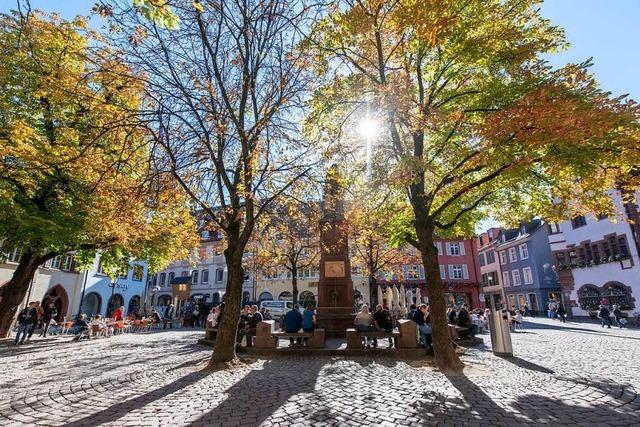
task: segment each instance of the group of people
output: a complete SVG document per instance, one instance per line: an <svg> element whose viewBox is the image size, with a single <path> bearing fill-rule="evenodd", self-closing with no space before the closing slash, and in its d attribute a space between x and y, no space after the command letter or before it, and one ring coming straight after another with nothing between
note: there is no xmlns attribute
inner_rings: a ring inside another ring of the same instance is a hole
<svg viewBox="0 0 640 427"><path fill-rule="evenodd" d="M355 316L355 328L358 333L374 331L383 332L392 332L393 328L393 325L391 313L382 304L378 304L374 313L370 313L369 308L366 304L361 306L360 312ZM370 348L372 344L375 349L378 345L377 338L373 338L372 342L370 343L367 336L363 336L362 341L363 346ZM393 347L393 342L392 338L389 338L389 348Z"/></svg>
<svg viewBox="0 0 640 427"><path fill-rule="evenodd" d="M450 306L447 311L448 324L458 326L462 328L466 328L470 330L472 336L474 336L488 327L490 310L488 309L482 310L478 308L471 310L468 304L463 304L459 307L452 305Z"/></svg>
<svg viewBox="0 0 640 427"><path fill-rule="evenodd" d="M612 324L611 317L612 313L616 323L620 329L626 326L627 320L624 316L622 311L618 305L615 304L611 306L611 312L606 305L600 305L597 317L601 320L601 327L606 327L611 328Z"/></svg>
<svg viewBox="0 0 640 427"><path fill-rule="evenodd" d="M562 323L566 323L567 312L562 302L556 300L553 298L549 300L547 313L549 318L554 319L559 319Z"/></svg>
<svg viewBox="0 0 640 427"><path fill-rule="evenodd" d="M50 298L42 306L39 301L32 301L23 309L19 313L17 318L18 326L15 341L15 345L20 345L29 342L36 329L39 327L41 328L40 337L46 337L48 332L51 335L58 334L62 328L55 319L58 315L57 307L55 305L55 300Z"/></svg>

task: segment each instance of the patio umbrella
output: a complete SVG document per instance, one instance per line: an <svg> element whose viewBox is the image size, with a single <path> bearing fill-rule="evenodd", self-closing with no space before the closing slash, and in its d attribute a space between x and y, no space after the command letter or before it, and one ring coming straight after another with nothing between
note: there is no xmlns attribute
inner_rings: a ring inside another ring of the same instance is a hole
<svg viewBox="0 0 640 427"><path fill-rule="evenodd" d="M382 304L383 302L384 297L383 296L382 286L379 284L376 285L377 289L377 298L378 304Z"/></svg>
<svg viewBox="0 0 640 427"><path fill-rule="evenodd" d="M400 304L399 296L398 287L394 285L392 287L393 302L393 306L394 310L398 310L399 308L399 302Z"/></svg>
<svg viewBox="0 0 640 427"><path fill-rule="evenodd" d="M401 306L405 308L407 307L406 290L404 285L401 285L399 292L399 302Z"/></svg>
<svg viewBox="0 0 640 427"><path fill-rule="evenodd" d="M387 306L390 310L392 308L393 300L393 296L391 288L391 285L388 285L386 291L386 296Z"/></svg>

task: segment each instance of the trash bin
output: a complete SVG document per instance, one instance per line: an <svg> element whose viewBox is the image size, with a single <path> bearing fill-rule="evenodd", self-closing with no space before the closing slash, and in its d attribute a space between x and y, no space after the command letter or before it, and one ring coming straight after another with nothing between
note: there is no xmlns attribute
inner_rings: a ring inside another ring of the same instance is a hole
<svg viewBox="0 0 640 427"><path fill-rule="evenodd" d="M513 351L508 322L506 315L501 311L492 311L489 318L489 326L493 353L498 356L505 356L509 357L513 356Z"/></svg>

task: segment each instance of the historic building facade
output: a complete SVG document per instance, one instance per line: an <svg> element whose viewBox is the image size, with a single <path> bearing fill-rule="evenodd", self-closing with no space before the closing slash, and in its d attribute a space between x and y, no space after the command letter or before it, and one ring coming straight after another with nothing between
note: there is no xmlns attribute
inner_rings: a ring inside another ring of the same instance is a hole
<svg viewBox="0 0 640 427"><path fill-rule="evenodd" d="M634 228L637 224L629 224L629 217L635 221L638 216L638 203L624 205L616 198L619 210L616 218L600 217L592 215L580 216L568 221L549 225L549 241L553 254L554 267L558 274L567 308L573 316L594 317L600 305L610 305L617 304L631 318L638 309L637 297L640 293L640 260L636 232Z"/></svg>
<svg viewBox="0 0 640 427"><path fill-rule="evenodd" d="M530 222L521 224L519 228L501 230L495 248L500 266L502 285L506 299L505 303L509 308L514 307L525 310L525 306L535 314L546 310L548 303L551 299L560 300L560 287L553 267L553 261L548 239L549 232L545 222L537 219Z"/></svg>
<svg viewBox="0 0 640 427"><path fill-rule="evenodd" d="M499 239L501 228L494 227L479 235L476 242L482 287L482 293L488 306L493 300L493 307L497 309L502 301L506 300L502 280L502 275L496 246L500 243Z"/></svg>
<svg viewBox="0 0 640 427"><path fill-rule="evenodd" d="M87 271L79 271L76 267L76 263L73 254L66 254L52 259L40 266L35 274L23 304L33 301L45 302L51 298L57 307L58 315L56 320L70 319L77 314L79 310L89 315L98 314L109 316L117 307L124 306L127 313L135 311L140 307L144 299L147 273L146 263L141 261L133 261L128 272L114 280L110 279L101 269L99 254L95 259L93 264ZM20 260L20 251L16 249L3 255L0 265L0 284L8 282L11 278Z"/></svg>
<svg viewBox="0 0 640 427"><path fill-rule="evenodd" d="M440 276L445 285L445 296L448 305L455 305L468 304L471 308L485 307L484 297L481 293L480 269L477 259L477 246L474 239L436 239L436 245L438 253ZM412 290L415 296L414 301L428 303L427 283L423 266L419 264L402 266L401 274L393 273L382 275L378 283L384 288L389 285L403 285L408 289Z"/></svg>
<svg viewBox="0 0 640 427"><path fill-rule="evenodd" d="M153 306L164 307L171 303L178 306L190 300L198 302L218 304L224 300L226 291L227 272L223 250L222 236L215 232L202 231L200 244L197 250L190 259L176 261L160 272L149 276L148 293L148 303ZM250 262L245 267L245 280L243 286L243 301L255 300L255 281L252 267Z"/></svg>

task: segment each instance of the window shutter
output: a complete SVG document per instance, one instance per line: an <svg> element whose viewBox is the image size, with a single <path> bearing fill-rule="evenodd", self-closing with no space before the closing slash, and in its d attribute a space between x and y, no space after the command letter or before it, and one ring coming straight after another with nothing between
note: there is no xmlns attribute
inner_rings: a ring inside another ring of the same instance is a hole
<svg viewBox="0 0 640 427"><path fill-rule="evenodd" d="M436 244L438 255L442 255L443 254L442 251L442 243L440 242L436 242Z"/></svg>
<svg viewBox="0 0 640 427"><path fill-rule="evenodd" d="M451 244L448 242L445 243L446 249L446 253L447 255L451 255Z"/></svg>
<svg viewBox="0 0 640 427"><path fill-rule="evenodd" d="M439 265L440 271L440 275L441 279L446 279L446 275L445 266L443 265Z"/></svg>
<svg viewBox="0 0 640 427"><path fill-rule="evenodd" d="M449 278L453 278L454 276L453 269L453 265L448 265L448 272Z"/></svg>
<svg viewBox="0 0 640 427"><path fill-rule="evenodd" d="M466 255L465 254L465 247L464 242L459 242L460 254L462 256Z"/></svg>
<svg viewBox="0 0 640 427"><path fill-rule="evenodd" d="M419 270L419 277L420 279L424 279L425 278L425 274L424 267L422 266L420 266L418 272Z"/></svg>
<svg viewBox="0 0 640 427"><path fill-rule="evenodd" d="M467 264L463 264L462 266L463 278L465 279L469 279L469 274Z"/></svg>

